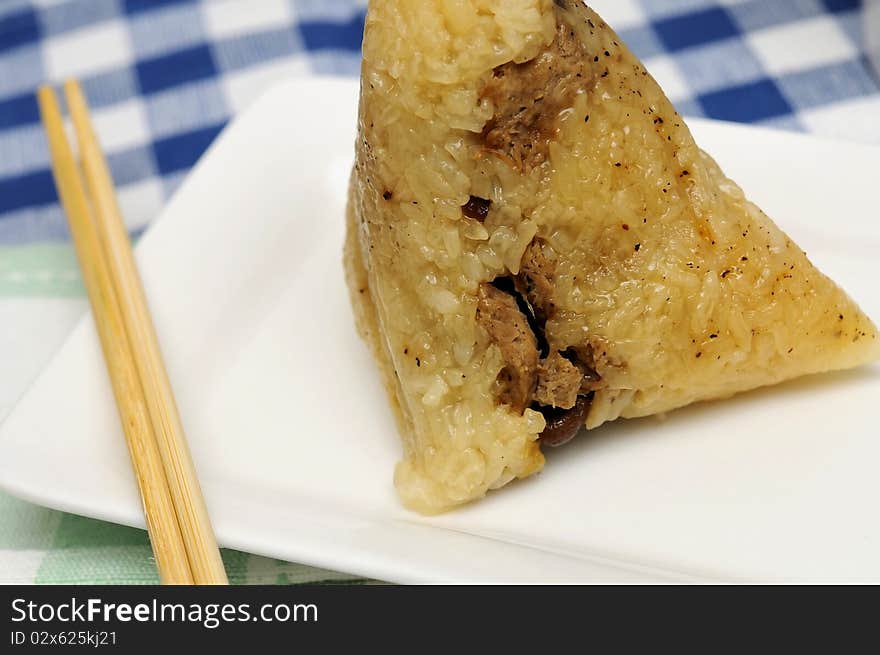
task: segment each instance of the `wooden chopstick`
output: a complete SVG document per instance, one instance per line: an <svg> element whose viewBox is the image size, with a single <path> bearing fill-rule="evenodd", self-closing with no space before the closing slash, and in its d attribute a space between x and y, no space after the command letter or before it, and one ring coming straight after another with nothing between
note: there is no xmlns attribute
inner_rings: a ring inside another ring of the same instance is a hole
<svg viewBox="0 0 880 655"><path fill-rule="evenodd" d="M50 148L56 185L67 217L79 261L83 279L91 304L93 317L102 347L142 501L147 527L162 584L193 584L193 578L161 457L154 437L150 418L136 366L131 351L114 283L107 263L78 168L66 136L60 111L53 90L44 86L38 93L39 107Z"/></svg>
<svg viewBox="0 0 880 655"><path fill-rule="evenodd" d="M195 583L200 584L227 584L227 577L186 440L184 431L165 366L128 236L116 199L111 175L90 119L86 100L79 84L73 79L64 84L65 96L79 145L79 152L87 186L97 220L97 229L111 276L117 286L123 319L142 386L157 443L162 459Z"/></svg>
<svg viewBox="0 0 880 655"><path fill-rule="evenodd" d="M53 159L53 172L70 226L109 371L143 501L148 528L162 583L183 584L227 584L226 574L188 447L126 230L117 203L110 173L91 123L84 94L76 81L68 81L63 88L77 137L85 184L68 143L53 90L41 88L38 97Z"/></svg>

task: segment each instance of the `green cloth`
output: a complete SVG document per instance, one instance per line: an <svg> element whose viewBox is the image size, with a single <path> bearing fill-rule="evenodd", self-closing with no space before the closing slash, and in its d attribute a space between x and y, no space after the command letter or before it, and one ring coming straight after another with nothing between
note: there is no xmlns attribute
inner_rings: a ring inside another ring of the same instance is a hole
<svg viewBox="0 0 880 655"><path fill-rule="evenodd" d="M158 584L158 578L146 532L43 508L0 494L0 584ZM230 584L269 584L344 583L361 582L351 576L230 550L223 550L223 557Z"/></svg>
<svg viewBox="0 0 880 655"><path fill-rule="evenodd" d="M74 250L70 243L39 243L33 245L13 247L0 247L0 297L67 297L84 295Z"/></svg>

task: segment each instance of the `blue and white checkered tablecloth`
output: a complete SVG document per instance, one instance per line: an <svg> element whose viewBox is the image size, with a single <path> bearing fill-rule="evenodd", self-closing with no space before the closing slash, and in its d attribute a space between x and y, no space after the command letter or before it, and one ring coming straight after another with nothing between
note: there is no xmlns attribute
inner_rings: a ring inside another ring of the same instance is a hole
<svg viewBox="0 0 880 655"><path fill-rule="evenodd" d="M65 239L65 225L57 203L33 91L38 84L77 75L84 83L122 198L122 205L133 229L143 228L230 117L245 107L271 81L295 75L318 74L356 75L365 0L258 0L218 1L160 0L0 0L0 245ZM593 3L648 65L682 113L880 141L880 89L862 51L860 2L853 0L602 0Z"/></svg>
<svg viewBox="0 0 880 655"><path fill-rule="evenodd" d="M82 81L120 193L120 203L133 234L143 230L227 121L276 81L294 76L321 74L356 76L359 66L359 50L366 0L0 0L0 419L86 308L53 184L34 94L36 86L74 76ZM880 144L880 86L868 63L863 43L862 3L857 0L596 0L591 3L642 58L683 114L761 124ZM148 555L145 538L25 505L0 494L0 581L149 580L152 573L131 573L132 562ZM326 578L331 574L230 554L226 562L240 562L237 581L295 581ZM76 566L50 566L56 551L73 543L84 549ZM115 542L135 543L140 555L111 556ZM95 533L98 545L80 535Z"/></svg>

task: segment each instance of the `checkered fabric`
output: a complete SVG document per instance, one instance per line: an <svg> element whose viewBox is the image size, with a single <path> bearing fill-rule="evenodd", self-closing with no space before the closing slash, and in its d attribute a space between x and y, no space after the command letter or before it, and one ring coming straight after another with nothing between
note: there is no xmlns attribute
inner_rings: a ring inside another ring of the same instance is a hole
<svg viewBox="0 0 880 655"><path fill-rule="evenodd" d="M61 337L38 339L36 329L64 315L69 323L86 308L49 167L48 150L40 127L34 91L39 84L76 76L84 84L120 195L120 203L133 235L142 232L227 121L276 80L307 74L357 75L365 0L0 0L0 326L0 418L44 363ZM683 114L766 125L880 143L880 89L863 48L861 2L854 0L596 0L591 3L642 58ZM136 583L156 581L145 533L38 508L0 494L0 582L99 583ZM351 577L229 551L225 560L233 582L290 583L310 581L349 581Z"/></svg>

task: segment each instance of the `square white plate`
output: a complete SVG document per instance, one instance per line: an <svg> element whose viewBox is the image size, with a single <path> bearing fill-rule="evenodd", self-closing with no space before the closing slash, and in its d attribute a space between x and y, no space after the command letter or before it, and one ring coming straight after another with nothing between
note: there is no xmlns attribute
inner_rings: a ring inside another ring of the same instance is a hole
<svg viewBox="0 0 880 655"><path fill-rule="evenodd" d="M219 537L228 546L393 582L579 582L689 580L811 581L880 581L880 442L875 411L880 392L878 367L807 380L673 413L667 418L617 422L550 453L545 472L445 516L425 519L403 510L392 489L392 471L401 449L374 365L354 330L341 267L344 208L355 127L357 88L355 82L320 80L285 84L272 90L224 132L138 246L138 257L195 459ZM880 149L695 119L695 135L735 179L874 317L880 317L880 292L876 286L880 233L877 192ZM86 317L0 429L0 488L45 506L142 527L138 498L92 321Z"/></svg>

